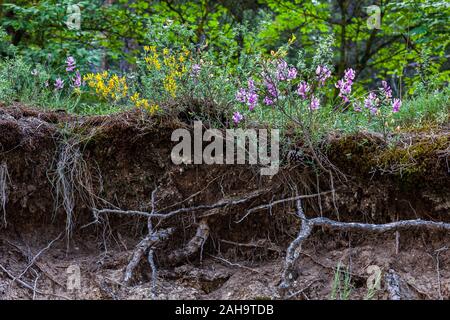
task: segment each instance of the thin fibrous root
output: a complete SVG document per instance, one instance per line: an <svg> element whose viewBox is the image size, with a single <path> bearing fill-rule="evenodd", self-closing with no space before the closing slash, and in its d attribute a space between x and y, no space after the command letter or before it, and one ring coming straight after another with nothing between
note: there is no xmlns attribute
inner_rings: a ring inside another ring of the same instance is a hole
<svg viewBox="0 0 450 320"><path fill-rule="evenodd" d="M196 211L202 211L223 208L230 206L234 206L242 204L256 198L261 195L267 192L269 190L259 190L243 196L230 198L231 199L224 199L213 204L200 205L193 207L185 207L181 208L168 212L159 212L155 210L148 212L132 210L108 209L102 209L92 208L95 220L94 222L98 221L99 216L102 214L117 214L133 216L140 216L150 218L155 218L166 219L174 216L179 214L195 212Z"/></svg>
<svg viewBox="0 0 450 320"><path fill-rule="evenodd" d="M296 212L298 216L302 221L300 230L298 236L290 245L287 250L283 274L279 288L282 294L286 293L295 277L295 270L294 266L300 254L302 244L310 235L315 227L320 227L328 229L332 229L342 231L358 231L380 233L412 228L421 228L430 230L445 231L450 231L450 223L430 221L420 219L410 220L405 220L383 224L371 224L355 222L340 222L321 217L307 219L302 208L300 198L297 202L297 208Z"/></svg>
<svg viewBox="0 0 450 320"><path fill-rule="evenodd" d="M58 209L60 200L62 202L62 206L66 214L66 229L67 239L70 239L70 235L72 230L73 215L75 206L76 195L79 195L83 201L91 207L94 207L94 194L92 188L92 179L79 146L79 142L75 140L64 141L59 152L56 167L56 171L54 181L56 192L56 202L55 211Z"/></svg>
<svg viewBox="0 0 450 320"><path fill-rule="evenodd" d="M44 296L53 296L61 299L68 300L69 300L69 298L63 295L56 294L51 292L44 292L36 289L36 284L33 286L24 281L19 279L15 276L7 269L2 265L0 263L0 271L4 272L7 276L18 283L25 288L31 290L33 293L33 297L34 295L35 297L36 293L41 295Z"/></svg>
<svg viewBox="0 0 450 320"><path fill-rule="evenodd" d="M327 191L315 194L298 196L282 199L277 200L272 202L268 204L261 205L250 209L247 212L240 220L236 221L238 223L242 222L244 220L252 213L256 211L267 209L271 209L273 206L289 202L305 199L320 197L320 196L330 194L334 192L332 189L331 191Z"/></svg>
<svg viewBox="0 0 450 320"><path fill-rule="evenodd" d="M176 265L192 256L202 249L204 244L208 238L210 233L210 230L208 225L206 219L202 219L199 223L195 236L190 240L184 248L181 248L174 251L168 256L168 263L171 265Z"/></svg>
<svg viewBox="0 0 450 320"><path fill-rule="evenodd" d="M145 254L147 250L151 249L152 250L162 241L166 239L173 233L175 229L171 228L167 228L169 229L164 229L150 234L142 240L139 243L136 247L134 251L131 259L129 263L126 268L124 278L123 280L124 284L128 285L133 277L133 273L142 258Z"/></svg>
<svg viewBox="0 0 450 320"><path fill-rule="evenodd" d="M3 223L6 228L7 224L6 213L6 208L8 193L8 185L7 185L10 180L7 164L5 163L1 163L0 166L0 209L3 214Z"/></svg>

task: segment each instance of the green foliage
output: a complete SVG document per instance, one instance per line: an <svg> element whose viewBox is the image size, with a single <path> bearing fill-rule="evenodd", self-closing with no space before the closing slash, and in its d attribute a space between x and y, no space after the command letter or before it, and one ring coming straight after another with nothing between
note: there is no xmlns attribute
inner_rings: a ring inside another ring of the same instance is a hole
<svg viewBox="0 0 450 320"><path fill-rule="evenodd" d="M277 0L243 1L239 9L230 1L191 0L187 1L80 1L81 29L75 30L67 27L69 0L49 0L31 1L3 1L0 11L0 100L10 102L15 100L49 108L60 108L79 113L109 113L135 106L155 111L159 105L172 105L187 110L193 117L217 121L223 125L230 122L234 112L241 112L247 126L261 123L283 128L300 123L315 142L332 130L347 132L370 130L388 134L406 128L445 123L448 119L449 74L448 65L449 47L448 26L449 6L444 1L396 1L381 7L381 30L368 28L366 7L370 2ZM237 104L235 97L237 90L246 87L250 78L263 88L264 72L275 73L275 65L280 58L298 69L300 75L294 80L279 85L282 96L274 107L266 107L261 102L253 112L249 112L247 104ZM342 103L333 85L348 67L355 69L358 78L352 92L352 102L362 103L369 90L378 90L381 80L387 80L393 91L393 96L403 99L403 105L399 112L393 114L391 105L384 102L375 115L363 108L361 112L354 112L354 105ZM328 84L313 93L322 106L314 112L309 111L310 100L301 101L295 91L301 81L314 82L316 68L321 65L334 72ZM110 76L102 83L86 84L78 89L73 87L73 74L65 70L65 60L72 55L83 78L108 70ZM120 99L104 99L105 90L114 74L130 89L122 93ZM65 88L55 91L55 80L64 79ZM157 58L149 50L155 47Z"/></svg>
<svg viewBox="0 0 450 320"><path fill-rule="evenodd" d="M338 263L336 268L332 285L331 295L330 300L349 300L351 293L353 289L351 282L351 274L349 269L347 266L343 271L341 265L342 264Z"/></svg>

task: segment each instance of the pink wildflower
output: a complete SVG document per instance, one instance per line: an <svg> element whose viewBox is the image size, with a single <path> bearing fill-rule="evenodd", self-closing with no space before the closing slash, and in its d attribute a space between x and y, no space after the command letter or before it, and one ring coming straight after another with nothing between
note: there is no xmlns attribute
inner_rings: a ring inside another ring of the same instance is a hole
<svg viewBox="0 0 450 320"><path fill-rule="evenodd" d="M401 100L396 98L396 100L395 98L393 104L392 108L393 108L392 110L394 113L399 112L400 108L402 104L402 101Z"/></svg>
<svg viewBox="0 0 450 320"><path fill-rule="evenodd" d="M302 99L306 99L309 92L311 88L310 87L307 82L302 81L299 85L297 91L298 94Z"/></svg>
<svg viewBox="0 0 450 320"><path fill-rule="evenodd" d="M66 61L67 66L66 70L67 72L71 72L75 70L76 66L76 62L74 58L71 56L69 56Z"/></svg>
<svg viewBox="0 0 450 320"><path fill-rule="evenodd" d="M313 96L311 98L310 106L310 110L315 110L319 109L320 105L320 100L317 98Z"/></svg>
<svg viewBox="0 0 450 320"><path fill-rule="evenodd" d="M233 117L232 116L233 121L236 125L243 120L243 115L242 115L238 112L234 112Z"/></svg>
<svg viewBox="0 0 450 320"><path fill-rule="evenodd" d="M324 85L326 80L330 77L331 77L331 71L325 66L323 66L319 65L316 70L316 74L321 85Z"/></svg>
<svg viewBox="0 0 450 320"><path fill-rule="evenodd" d="M62 78L57 78L54 85L56 90L62 90L64 87L64 80L60 79Z"/></svg>

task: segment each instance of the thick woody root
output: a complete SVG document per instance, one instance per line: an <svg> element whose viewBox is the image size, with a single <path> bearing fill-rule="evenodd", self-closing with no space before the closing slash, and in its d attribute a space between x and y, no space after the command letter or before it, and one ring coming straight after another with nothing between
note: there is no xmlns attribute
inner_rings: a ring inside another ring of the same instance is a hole
<svg viewBox="0 0 450 320"><path fill-rule="evenodd" d="M136 268L148 250L155 250L156 246L166 239L174 232L174 228L169 228L152 233L140 241L133 253L132 257L129 263L126 268L124 276L123 283L128 285L133 277L133 273Z"/></svg>
<svg viewBox="0 0 450 320"><path fill-rule="evenodd" d="M382 224L370 224L354 222L340 222L321 217L307 219L302 208L300 200L297 200L297 214L301 221L301 227L298 236L290 245L287 250L283 274L279 288L281 295L285 295L289 289L296 276L295 264L300 254L302 244L311 234L315 227L321 227L326 229L342 231L351 231L368 232L381 233L390 232L414 228L420 228L429 230L444 231L450 232L450 223L427 221L421 219L407 220ZM395 298L396 295L392 293L392 298ZM395 279L391 276L393 283Z"/></svg>
<svg viewBox="0 0 450 320"><path fill-rule="evenodd" d="M123 280L124 284L129 284L133 276L133 272L148 250L148 261L152 269L152 282L155 283L156 266L153 259L154 250L157 244L166 239L175 231L172 228L160 231L153 231L152 219L156 219L160 221L176 216L199 211L206 211L206 213L199 223L195 236L188 242L186 246L171 253L168 258L168 264L175 265L191 257L199 251L202 251L204 245L209 236L210 231L206 217L219 213L218 209L243 204L264 194L268 190L259 190L243 196L224 199L212 204L205 204L193 207L186 207L180 208L167 212L159 212L156 208L156 188L152 193L152 208L151 212L138 211L132 210L108 209L101 209L93 208L94 223L99 221L100 215L111 214L146 217L148 220L149 235L138 244L126 269Z"/></svg>
<svg viewBox="0 0 450 320"><path fill-rule="evenodd" d="M6 163L1 163L0 166L0 211L3 215L2 224L6 227L7 223L6 214L6 209L7 199L8 193L7 184L10 178L9 177L8 169Z"/></svg>
<svg viewBox="0 0 450 320"><path fill-rule="evenodd" d="M392 268L386 273L385 278L386 288L389 294L389 299L392 300L401 300L401 294L400 281L399 277Z"/></svg>
<svg viewBox="0 0 450 320"><path fill-rule="evenodd" d="M195 236L191 239L185 247L174 251L168 256L168 262L170 265L174 265L178 264L195 255L198 251L202 251L203 246L208 238L210 231L209 227L205 219L204 219L199 222Z"/></svg>

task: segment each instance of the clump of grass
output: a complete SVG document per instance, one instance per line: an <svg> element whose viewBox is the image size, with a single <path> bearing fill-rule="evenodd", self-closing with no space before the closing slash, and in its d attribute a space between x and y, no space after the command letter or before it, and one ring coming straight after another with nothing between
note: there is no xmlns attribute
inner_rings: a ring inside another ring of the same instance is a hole
<svg viewBox="0 0 450 320"><path fill-rule="evenodd" d="M433 124L436 125L444 124L449 121L450 101L450 87L446 87L443 91L427 92L406 100L400 112L396 115L395 119L399 126L407 128L419 128L428 126Z"/></svg>
<svg viewBox="0 0 450 320"><path fill-rule="evenodd" d="M349 300L353 289L351 282L351 275L349 267L343 268L340 262L337 265L334 276L332 287L331 295L330 300Z"/></svg>

